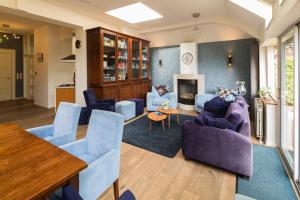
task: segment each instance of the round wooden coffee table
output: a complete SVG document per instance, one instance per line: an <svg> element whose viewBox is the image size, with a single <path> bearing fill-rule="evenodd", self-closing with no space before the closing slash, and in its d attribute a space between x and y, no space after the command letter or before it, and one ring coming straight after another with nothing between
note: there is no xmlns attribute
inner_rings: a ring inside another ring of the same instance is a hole
<svg viewBox="0 0 300 200"><path fill-rule="evenodd" d="M168 117L168 125L169 129L171 127L170 120L170 116L172 115L176 115L177 119L177 123L179 126L179 111L176 109L170 108L166 109L162 108L159 108L158 111L159 112L166 114Z"/></svg>
<svg viewBox="0 0 300 200"><path fill-rule="evenodd" d="M164 118L165 119L168 117L164 114L159 115L157 114L156 113L156 112L152 112L147 115L150 121L150 133L151 131L152 125L152 121L157 122L161 121L162 122L163 132L165 132L164 122Z"/></svg>

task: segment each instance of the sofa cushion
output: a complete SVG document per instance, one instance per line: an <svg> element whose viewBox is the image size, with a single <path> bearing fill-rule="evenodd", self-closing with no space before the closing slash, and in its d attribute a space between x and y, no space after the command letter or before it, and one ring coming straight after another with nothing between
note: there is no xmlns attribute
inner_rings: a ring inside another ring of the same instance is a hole
<svg viewBox="0 0 300 200"><path fill-rule="evenodd" d="M216 97L211 100L205 103L204 106L204 110L215 114L219 117L224 117L231 102L227 102L223 99L219 97Z"/></svg>
<svg viewBox="0 0 300 200"><path fill-rule="evenodd" d="M154 97L152 104L153 102L153 105L157 106L161 106L164 104L162 103L168 102L169 105L170 103L169 99L162 97L157 97L155 99Z"/></svg>
<svg viewBox="0 0 300 200"><path fill-rule="evenodd" d="M195 100L197 101L195 102L198 107L203 108L204 108L204 104L209 101L213 99L215 96L216 95L210 94L206 93L208 94L201 94L201 95L199 94Z"/></svg>
<svg viewBox="0 0 300 200"><path fill-rule="evenodd" d="M229 129L237 132L238 126L236 125L224 118L216 118L215 119L214 114L207 112L203 112L198 115L198 116L195 120L198 124L202 125L211 126L209 127L214 127L222 129Z"/></svg>
<svg viewBox="0 0 300 200"><path fill-rule="evenodd" d="M226 119L231 122L239 126L244 120L243 113L244 112L243 108L240 106L241 105L235 102L233 102L233 104L232 102L228 108L227 112L225 116Z"/></svg>

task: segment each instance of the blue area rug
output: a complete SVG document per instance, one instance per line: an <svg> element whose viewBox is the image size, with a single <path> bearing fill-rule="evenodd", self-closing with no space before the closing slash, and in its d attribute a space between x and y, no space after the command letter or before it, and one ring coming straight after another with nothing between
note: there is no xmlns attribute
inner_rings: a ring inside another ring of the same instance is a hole
<svg viewBox="0 0 300 200"><path fill-rule="evenodd" d="M238 179L237 192L238 194L242 194L259 200L292 200L297 199L290 181L282 163L278 153L276 149L259 145L253 145L253 153L254 169L253 176L248 180L243 179L239 177Z"/></svg>
<svg viewBox="0 0 300 200"><path fill-rule="evenodd" d="M123 137L122 141L144 149L170 158L174 157L181 148L181 131L182 123L186 120L194 119L195 117L184 115L179 115L179 119L180 123L178 127L175 117L176 116L172 116L171 121L171 128L168 128L167 119L165 121L165 132L163 132L161 122L152 122L152 129L150 133L149 126L149 119L146 115L124 126L124 130Z"/></svg>

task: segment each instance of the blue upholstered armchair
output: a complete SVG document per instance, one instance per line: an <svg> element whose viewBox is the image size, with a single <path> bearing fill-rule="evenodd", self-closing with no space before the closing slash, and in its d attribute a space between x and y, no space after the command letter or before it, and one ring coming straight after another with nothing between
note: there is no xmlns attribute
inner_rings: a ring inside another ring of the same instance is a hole
<svg viewBox="0 0 300 200"><path fill-rule="evenodd" d="M153 85L152 87L152 91L147 93L147 100L146 98L147 104L147 110L150 111L155 111L160 107L162 107L163 103L168 102L171 108L177 108L177 96L172 92L170 92L162 96L161 97Z"/></svg>
<svg viewBox="0 0 300 200"><path fill-rule="evenodd" d="M197 94L195 97L195 110L200 113L201 112L202 112L204 108L204 104L208 101L212 100L216 95L205 93L203 94Z"/></svg>
<svg viewBox="0 0 300 200"><path fill-rule="evenodd" d="M79 117L81 108L80 105L75 104L71 103L61 102L56 113L55 120L54 118L54 123L51 125L44 126L28 129L26 130L29 132L37 136L38 137L42 138L53 144L57 146L59 146L75 141L76 137L77 130Z"/></svg>
<svg viewBox="0 0 300 200"><path fill-rule="evenodd" d="M118 182L120 162L120 151L124 122L124 117L119 114L111 112L98 110L94 110L93 109L88 128L86 138L77 141L60 147L61 148L83 160L88 164L88 167L79 174L79 192L84 200L95 200L107 189L113 184L115 192L115 198L118 199Z"/></svg>
<svg viewBox="0 0 300 200"><path fill-rule="evenodd" d="M83 92L85 100L87 107L87 109L91 111L91 110L96 109L101 110L105 110L114 112L115 110L115 99L111 99L97 100L95 92L93 89L89 88Z"/></svg>

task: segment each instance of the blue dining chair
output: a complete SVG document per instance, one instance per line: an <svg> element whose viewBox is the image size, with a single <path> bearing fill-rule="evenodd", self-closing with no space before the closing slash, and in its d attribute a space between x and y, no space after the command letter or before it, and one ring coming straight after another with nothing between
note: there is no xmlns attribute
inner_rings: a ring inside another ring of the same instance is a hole
<svg viewBox="0 0 300 200"><path fill-rule="evenodd" d="M59 105L53 124L34 128L28 129L26 130L29 132L35 135L40 138L42 138L53 144L57 146L59 146L72 142L76 140L76 136L78 124L79 116L80 116L81 106L73 103L61 102Z"/></svg>
<svg viewBox="0 0 300 200"><path fill-rule="evenodd" d="M79 173L79 195L85 200L95 200L107 189L112 185L114 186L115 199L119 198L118 180L120 167L120 155L121 141L123 133L124 121L124 117L117 113L100 110L93 110L92 113L85 138L72 143L61 146L62 149L83 160L88 164L88 167Z"/></svg>

